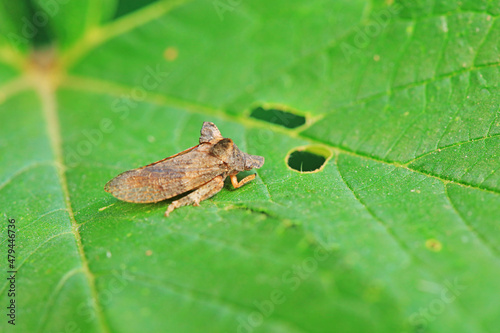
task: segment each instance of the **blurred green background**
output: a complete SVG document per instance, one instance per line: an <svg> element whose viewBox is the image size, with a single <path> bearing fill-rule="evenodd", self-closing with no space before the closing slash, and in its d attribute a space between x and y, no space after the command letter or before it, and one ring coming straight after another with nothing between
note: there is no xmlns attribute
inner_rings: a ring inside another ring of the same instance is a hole
<svg viewBox="0 0 500 333"><path fill-rule="evenodd" d="M500 1L476 0L314 0L310 1L182 0L173 1L91 0L0 1L0 203L2 219L0 303L3 309L0 332L398 332L498 332L500 313L497 300L500 265L500 41ZM183 207L164 218L169 201L144 205L121 202L102 190L105 183L118 173L159 160L197 144L202 121L212 121L244 151L267 159L254 181L236 190L228 183L220 193L196 207ZM7 323L9 302L8 219L15 219L16 326Z"/></svg>

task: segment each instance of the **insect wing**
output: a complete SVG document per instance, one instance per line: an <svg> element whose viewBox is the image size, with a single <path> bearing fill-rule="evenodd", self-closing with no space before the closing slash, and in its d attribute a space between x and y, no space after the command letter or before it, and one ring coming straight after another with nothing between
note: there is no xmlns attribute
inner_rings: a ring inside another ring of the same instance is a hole
<svg viewBox="0 0 500 333"><path fill-rule="evenodd" d="M186 192L195 189L228 170L228 166L218 158L210 154L208 145L203 144L191 148L178 154L140 168L124 172L113 179L106 184L105 190L121 200L130 202L141 203L145 203L156 202L167 199Z"/></svg>

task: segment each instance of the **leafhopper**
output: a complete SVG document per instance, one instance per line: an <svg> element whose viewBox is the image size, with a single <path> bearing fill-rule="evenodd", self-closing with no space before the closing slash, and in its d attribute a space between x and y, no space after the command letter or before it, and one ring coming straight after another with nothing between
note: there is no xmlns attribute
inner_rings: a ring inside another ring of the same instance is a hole
<svg viewBox="0 0 500 333"><path fill-rule="evenodd" d="M110 193L117 198L126 202L141 203L152 203L161 201L192 191L192 192L171 203L165 213L167 217L174 209L188 205L199 206L200 202L215 195L223 188L225 178L230 177L233 188L239 188L255 178L256 173L237 181L237 174L242 171L261 168L264 163L264 157L245 153L241 151L231 139L222 137L221 133L213 122L204 122L201 131L201 135L199 139L199 144L174 155L148 165L121 173L105 185L105 191Z"/></svg>

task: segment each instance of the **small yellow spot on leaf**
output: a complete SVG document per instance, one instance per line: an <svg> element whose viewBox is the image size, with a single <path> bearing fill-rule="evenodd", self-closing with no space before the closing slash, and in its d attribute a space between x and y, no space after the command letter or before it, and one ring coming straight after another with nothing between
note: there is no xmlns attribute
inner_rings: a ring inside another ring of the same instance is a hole
<svg viewBox="0 0 500 333"><path fill-rule="evenodd" d="M150 256L154 253L153 252L152 250L148 250L145 252L146 256Z"/></svg>
<svg viewBox="0 0 500 333"><path fill-rule="evenodd" d="M431 251L436 252L440 252L442 249L442 243L435 239L428 239L425 244L426 247Z"/></svg>
<svg viewBox="0 0 500 333"><path fill-rule="evenodd" d="M164 51L164 55L165 59L169 61L173 61L177 59L178 56L178 52L177 48L173 47L169 47Z"/></svg>

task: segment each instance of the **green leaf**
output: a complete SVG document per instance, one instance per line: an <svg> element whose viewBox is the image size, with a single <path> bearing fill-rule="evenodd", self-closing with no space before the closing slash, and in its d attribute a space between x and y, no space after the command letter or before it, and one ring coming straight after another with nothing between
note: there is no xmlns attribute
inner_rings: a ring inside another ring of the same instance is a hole
<svg viewBox="0 0 500 333"><path fill-rule="evenodd" d="M4 57L6 56L6 52L7 44L11 44L15 45L17 49L26 51L32 41L35 32L29 21L30 7L28 3L21 1L14 2L6 0L0 0L0 41L3 47L0 50L0 55Z"/></svg>
<svg viewBox="0 0 500 333"><path fill-rule="evenodd" d="M0 325L1 332L383 332L497 332L500 314L495 302L500 271L500 92L499 81L500 4L496 1L409 0L405 1L201 1L158 1L122 16L134 3L121 2L118 18L112 19L116 2L66 2L49 21L55 47L23 55L27 50L4 37L7 32L22 28L22 22L10 19L0 23L0 202L3 211L0 270L6 274L0 287L0 301L6 314L12 286L7 282L8 218L16 220L16 328L7 323L5 313ZM167 218L162 216L170 201L153 204L123 203L103 191L104 184L118 173L156 161L197 144L202 121L212 121L244 151L267 159L254 181L235 191L229 182L221 192L198 207L180 207ZM326 163L312 173L289 168L288 156L297 151L321 155ZM284 111L258 119L249 116L256 109ZM305 117L305 124L292 129L285 125L295 116ZM51 1L39 1L37 9Z"/></svg>
<svg viewBox="0 0 500 333"><path fill-rule="evenodd" d="M110 19L117 5L117 0L103 0L105 1L89 0L72 1L64 0L33 0L35 7L34 24L41 28L48 28L52 33L58 44L61 49L65 49L84 39L88 36L92 36L93 32L103 23ZM46 18L46 22L40 20L38 25L35 15Z"/></svg>

